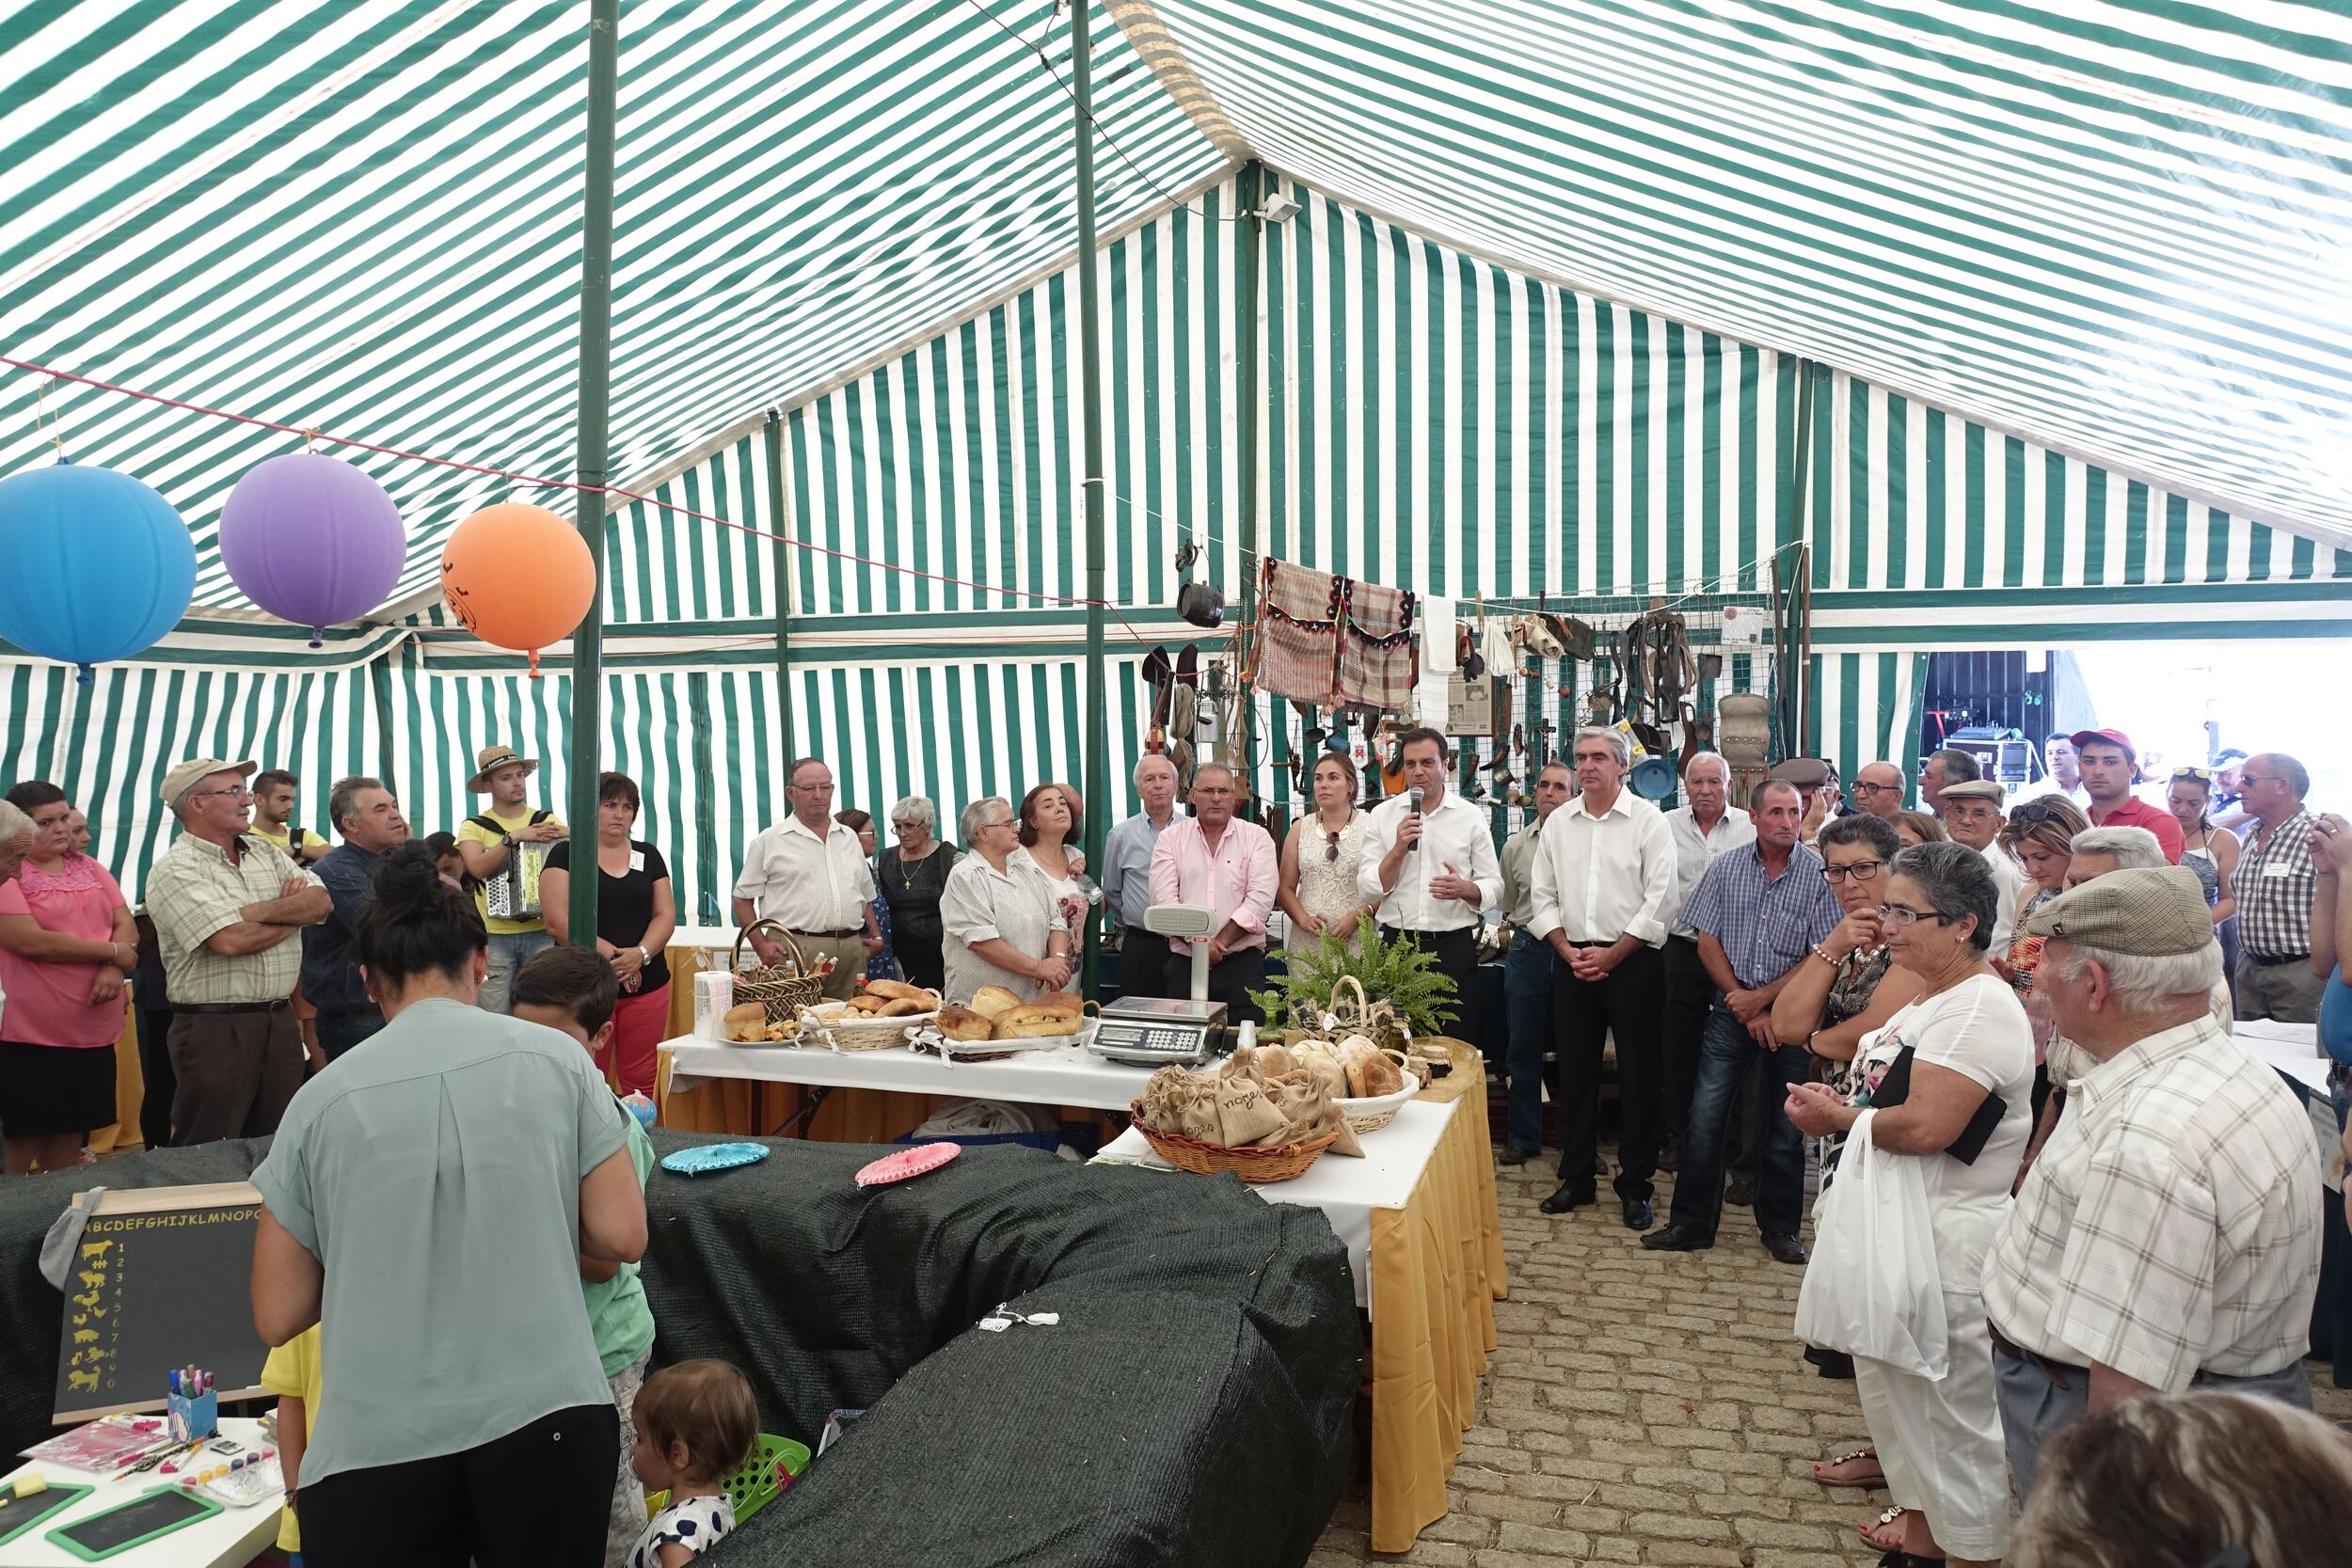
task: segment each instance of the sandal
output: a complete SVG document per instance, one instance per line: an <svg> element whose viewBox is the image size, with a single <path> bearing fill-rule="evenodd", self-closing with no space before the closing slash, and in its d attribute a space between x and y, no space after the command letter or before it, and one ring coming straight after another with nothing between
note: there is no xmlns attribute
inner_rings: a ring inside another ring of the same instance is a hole
<svg viewBox="0 0 2352 1568"><path fill-rule="evenodd" d="M1886 1551L1891 1557L1901 1554L1904 1536L1903 1518L1909 1510L1901 1505L1893 1505L1883 1511L1874 1524L1857 1527L1857 1532L1867 1544Z"/></svg>
<svg viewBox="0 0 2352 1568"><path fill-rule="evenodd" d="M1883 1469L1874 1463L1870 1473L1839 1480L1829 1477L1824 1472L1862 1459L1878 1460L1874 1447L1867 1447L1822 1461L1813 1466L1813 1477L1819 1483L1828 1486L1872 1490L1886 1484Z"/></svg>

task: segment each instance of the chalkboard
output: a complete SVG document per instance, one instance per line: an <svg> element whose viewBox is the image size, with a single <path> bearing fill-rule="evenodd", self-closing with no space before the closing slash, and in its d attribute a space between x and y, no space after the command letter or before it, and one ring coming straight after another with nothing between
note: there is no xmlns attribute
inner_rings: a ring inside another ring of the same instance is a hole
<svg viewBox="0 0 2352 1568"><path fill-rule="evenodd" d="M86 1226L67 1279L54 1407L59 1425L122 1411L162 1410L172 1369L191 1364L213 1371L222 1400L255 1397L267 1351L252 1323L250 1279L261 1203L259 1192L246 1182L103 1192Z"/></svg>

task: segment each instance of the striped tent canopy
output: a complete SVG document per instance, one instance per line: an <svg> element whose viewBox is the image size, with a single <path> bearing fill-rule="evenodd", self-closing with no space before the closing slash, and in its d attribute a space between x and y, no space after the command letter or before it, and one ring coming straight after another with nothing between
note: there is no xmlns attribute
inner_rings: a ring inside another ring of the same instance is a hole
<svg viewBox="0 0 2352 1568"><path fill-rule="evenodd" d="M2057 10L1984 1L1794 7L1759 0L1114 0L1097 12L1098 189L1105 235L1193 204L1244 158L1468 255L1742 345L1804 359L2181 498L2339 546L2352 541L2352 43L2338 6L2256 0L2227 9L2084 0ZM567 473L573 444L585 5L518 0L185 0L167 6L62 0L0 14L0 353L198 403L539 476ZM659 481L735 442L765 408L804 406L1067 265L1073 249L1067 9L1047 0L629 0L624 13L612 467L622 481ZM76 459L127 467L165 491L198 531L199 607L241 608L211 544L220 499L239 472L294 438L64 383L47 388L10 373L0 473L40 459L54 432ZM430 585L442 532L470 507L518 491L513 480L358 454L401 500L411 532L403 599Z"/></svg>

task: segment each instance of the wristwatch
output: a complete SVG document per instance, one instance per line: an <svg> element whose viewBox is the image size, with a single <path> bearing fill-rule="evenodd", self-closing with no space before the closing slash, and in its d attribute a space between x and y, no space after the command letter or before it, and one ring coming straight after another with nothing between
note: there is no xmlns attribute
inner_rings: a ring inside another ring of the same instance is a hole
<svg viewBox="0 0 2352 1568"><path fill-rule="evenodd" d="M651 960L649 952L643 944L639 944L636 949L641 958L641 967L649 966Z"/></svg>
<svg viewBox="0 0 2352 1568"><path fill-rule="evenodd" d="M501 833L500 844L501 847L511 848L516 843L512 832Z"/></svg>

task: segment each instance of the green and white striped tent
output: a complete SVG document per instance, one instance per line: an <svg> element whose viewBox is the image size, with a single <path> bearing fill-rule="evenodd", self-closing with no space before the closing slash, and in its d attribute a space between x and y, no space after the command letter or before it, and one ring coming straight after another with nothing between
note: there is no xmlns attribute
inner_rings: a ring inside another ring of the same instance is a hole
<svg viewBox="0 0 2352 1568"><path fill-rule="evenodd" d="M1110 547L1114 778L1136 743L1143 648L1194 635L1172 615L1180 541L1208 546L1193 571L1238 593L1245 497L1272 555L1498 608L1753 600L1772 562L1808 561L1815 603L1807 744L1851 767L1906 750L1926 651L2104 639L2345 636L2352 609L2352 38L2339 5L2070 4L1538 0L1112 0L1093 16ZM923 792L946 808L1078 768L1083 583L1069 16L1047 0L631 0L623 9L612 446L622 484L793 544L635 502L608 516L607 761L639 775L690 909L715 915L744 841L779 812L783 715L868 810ZM38 0L0 13L0 356L199 404L524 474L564 476L572 456L586 6L504 0ZM570 689L444 624L431 596L441 539L469 509L508 497L568 508L561 491L345 450L400 499L411 544L399 594L320 649L246 607L212 544L222 495L289 436L23 371L0 373L0 473L68 452L139 475L188 517L200 555L197 609L166 643L80 689L60 668L10 653L0 666L0 777L53 777L90 809L105 857L134 883L168 834L152 789L176 756L251 753L303 773L314 820L334 775L381 773L425 829L459 819L464 756L493 740L521 743L564 784ZM1236 221L1279 192L1299 207L1280 222ZM1765 660L1737 657L1725 679L1760 686ZM1246 251L1263 282L1244 332Z"/></svg>

